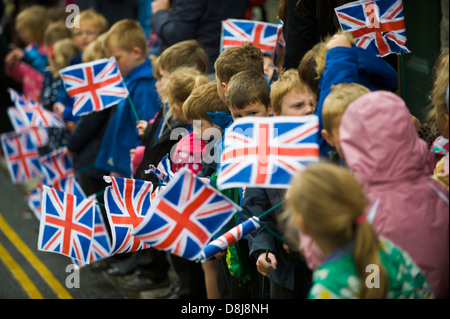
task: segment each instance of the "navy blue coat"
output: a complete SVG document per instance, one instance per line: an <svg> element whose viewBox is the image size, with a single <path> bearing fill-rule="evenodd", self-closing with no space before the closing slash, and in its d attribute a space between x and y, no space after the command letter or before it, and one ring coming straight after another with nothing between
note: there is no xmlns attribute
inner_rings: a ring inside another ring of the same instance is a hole
<svg viewBox="0 0 450 319"><path fill-rule="evenodd" d="M209 59L208 73L214 73L214 63L218 56L220 49L221 27L221 20L231 17L236 18L243 18L249 0L233 0L229 1L205 0L171 0L171 11L161 10L152 15L150 23L151 27L162 41L163 46L168 47L181 41L195 39L205 50Z"/></svg>

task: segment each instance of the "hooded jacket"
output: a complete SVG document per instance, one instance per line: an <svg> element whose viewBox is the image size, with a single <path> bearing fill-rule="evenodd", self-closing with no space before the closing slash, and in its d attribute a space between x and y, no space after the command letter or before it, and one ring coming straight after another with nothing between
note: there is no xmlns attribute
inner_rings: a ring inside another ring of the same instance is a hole
<svg viewBox="0 0 450 319"><path fill-rule="evenodd" d="M395 94L384 91L377 91L362 96L349 105L342 118L339 132L341 147L346 163L366 190L369 202L367 218L378 234L390 240L409 254L426 276L433 289L434 298L449 298L449 194L441 184L431 178L432 162L427 143L420 139L410 118L410 114L403 100Z"/></svg>
<svg viewBox="0 0 450 319"><path fill-rule="evenodd" d="M130 150L142 144L136 128L136 119L127 98L117 105L117 109L109 124L103 139L100 151L97 157L95 165L98 168L110 172L116 172L127 178L131 177L131 173ZM135 68L129 75L125 77L125 82L139 118L143 120L148 120L154 117L161 103L157 94L155 86L156 80L153 76L152 69L151 60L147 58L145 62Z"/></svg>

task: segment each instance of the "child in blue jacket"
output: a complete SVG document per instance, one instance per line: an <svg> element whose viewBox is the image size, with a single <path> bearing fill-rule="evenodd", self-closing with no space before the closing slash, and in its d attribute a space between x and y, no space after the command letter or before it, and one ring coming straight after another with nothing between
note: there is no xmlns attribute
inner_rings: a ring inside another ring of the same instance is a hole
<svg viewBox="0 0 450 319"><path fill-rule="evenodd" d="M372 91L377 90L393 90L397 88L398 84L398 78L397 71L393 68L385 61L379 58L372 53L356 46L352 42L351 35L339 32L332 37L327 39L323 42L315 59L317 66L317 73L320 77L319 82L319 92L318 105L315 113L319 118L319 132L323 129L322 113L323 103L325 99L332 90L332 86L342 83L358 83L368 88ZM320 155L326 157L332 148L320 135L319 139ZM353 67L357 64L357 68Z"/></svg>
<svg viewBox="0 0 450 319"><path fill-rule="evenodd" d="M132 174L130 159L130 150L142 145L135 123L141 119L147 121L154 117L160 106L160 101L155 86L156 80L153 75L151 61L147 56L148 52L146 37L139 23L134 20L126 19L118 22L110 28L110 32L105 42L106 47L110 54L116 58L118 66L125 80L131 99L126 99L119 103L115 113L110 122L104 137L101 148L96 160L95 167L111 172L111 176L119 176L130 178Z"/></svg>

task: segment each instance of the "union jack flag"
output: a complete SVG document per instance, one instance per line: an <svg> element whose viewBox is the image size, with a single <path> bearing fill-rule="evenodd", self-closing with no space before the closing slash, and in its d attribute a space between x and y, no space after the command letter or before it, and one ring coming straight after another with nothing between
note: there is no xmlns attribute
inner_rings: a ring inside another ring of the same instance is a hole
<svg viewBox="0 0 450 319"><path fill-rule="evenodd" d="M342 29L346 32L350 32L356 41L356 45L382 57L392 53L400 54L401 52L410 53L409 49L405 45L407 39L404 18L403 5L402 0L377 0L373 1L365 0L351 3L335 8L335 11Z"/></svg>
<svg viewBox="0 0 450 319"><path fill-rule="evenodd" d="M83 199L67 193L62 192L44 185L43 190L42 208L39 233L38 246L38 250L58 253L89 264L89 259L92 243L94 228L94 223L95 201L92 199Z"/></svg>
<svg viewBox="0 0 450 319"><path fill-rule="evenodd" d="M89 259L90 263L103 259L110 256L111 248L111 244L109 236L107 232L105 224L98 205L96 205L94 221L94 235L92 243L90 258ZM73 259L74 264L81 268L87 265L87 264Z"/></svg>
<svg viewBox="0 0 450 319"><path fill-rule="evenodd" d="M238 241L251 232L256 229L260 228L259 218L255 216L234 227L230 230L216 239L210 242L204 249L201 254L204 259L209 259L221 251Z"/></svg>
<svg viewBox="0 0 450 319"><path fill-rule="evenodd" d="M18 92L12 89L8 89L12 100L13 100L17 109L21 114L20 118L21 124L30 127L64 127L65 125L63 121L55 114L49 111L42 107L39 103L32 100ZM14 112L13 116L17 114ZM13 119L12 121L14 126Z"/></svg>
<svg viewBox="0 0 450 319"><path fill-rule="evenodd" d="M17 107L22 113L26 119L29 123L29 126L34 127L41 127L45 128L50 127L62 128L66 126L64 123L55 113L51 112L40 106L26 106L22 107Z"/></svg>
<svg viewBox="0 0 450 319"><path fill-rule="evenodd" d="M74 169L71 160L66 152L66 148L62 148L51 153L45 156L40 158L41 164L42 169L45 177L45 184L52 185L56 182L66 177L74 174Z"/></svg>
<svg viewBox="0 0 450 319"><path fill-rule="evenodd" d="M156 168L154 165L150 165L148 170L144 170L146 174L153 174L158 178L161 183L168 183L173 176L174 174L172 170L171 165L172 165L169 158L169 154L167 154L160 162Z"/></svg>
<svg viewBox="0 0 450 319"><path fill-rule="evenodd" d="M284 23L280 19L277 29L277 39L275 48L273 52L272 57L274 65L277 65L277 61L279 56L282 55L283 50L286 46L286 42L284 36L283 29Z"/></svg>
<svg viewBox="0 0 450 319"><path fill-rule="evenodd" d="M314 115L291 117L242 118L235 121L225 133L224 146L221 158L221 165L218 173L217 184L219 189L238 187L247 187L288 188L292 177L299 171L304 169L306 165L319 161L318 130L318 117Z"/></svg>
<svg viewBox="0 0 450 319"><path fill-rule="evenodd" d="M9 88L8 91L10 95L11 100L15 103L16 107L20 108L21 107L34 107L39 106L41 105L37 102L30 99L26 96L22 94L11 88Z"/></svg>
<svg viewBox="0 0 450 319"><path fill-rule="evenodd" d="M79 64L62 69L59 73L62 79L68 95L74 99L73 115L78 116L96 111L100 111L117 104L129 95L127 88L117 65L115 58L113 57L107 59L102 59L91 62Z"/></svg>
<svg viewBox="0 0 450 319"><path fill-rule="evenodd" d="M168 251L175 255L191 260L198 258L206 245L214 234L227 223L236 211L241 209L211 186L204 183L188 169L182 167L174 176L168 185L161 190L154 200L149 212L142 223L133 232L134 236L140 239L156 249Z"/></svg>
<svg viewBox="0 0 450 319"><path fill-rule="evenodd" d="M13 183L21 183L33 178L42 176L42 170L39 159L39 154L37 148L33 142L29 132L16 133L10 132L1 135L1 138L3 151L11 177Z"/></svg>
<svg viewBox="0 0 450 319"><path fill-rule="evenodd" d="M19 110L15 107L9 107L7 110L8 115L15 132L18 133L28 131L33 141L37 147L41 147L47 145L49 141L49 137L46 128L40 127L31 127L28 121Z"/></svg>
<svg viewBox="0 0 450 319"><path fill-rule="evenodd" d="M58 180L52 184L48 184L46 185L60 191L74 195L78 198L87 198L77 181L74 174L71 174L62 179ZM27 195L28 204L30 208L39 221L41 214L41 206L43 190L43 184L41 183Z"/></svg>
<svg viewBox="0 0 450 319"><path fill-rule="evenodd" d="M34 214L37 219L40 220L41 218L41 208L42 198L43 188L43 184L39 184L36 188L34 188L31 192L27 194L27 199L28 205L30 209Z"/></svg>
<svg viewBox="0 0 450 319"><path fill-rule="evenodd" d="M20 132L24 130L29 127L29 123L27 120L19 110L15 107L9 107L7 110L8 115L15 132Z"/></svg>
<svg viewBox="0 0 450 319"><path fill-rule="evenodd" d="M112 184L106 188L104 196L105 205L108 217L112 230L112 254L117 253L122 253L135 251L149 247L148 245L132 235L132 231L143 221L145 216L150 209L151 201L150 197L154 186L149 182L138 180L115 177L104 176L105 181Z"/></svg>
<svg viewBox="0 0 450 319"><path fill-rule="evenodd" d="M256 21L235 19L229 19L222 21L222 28L221 51L222 51L230 47L240 46L245 43L251 43L260 48L263 53L271 55L275 49L277 44L278 25L274 24Z"/></svg>

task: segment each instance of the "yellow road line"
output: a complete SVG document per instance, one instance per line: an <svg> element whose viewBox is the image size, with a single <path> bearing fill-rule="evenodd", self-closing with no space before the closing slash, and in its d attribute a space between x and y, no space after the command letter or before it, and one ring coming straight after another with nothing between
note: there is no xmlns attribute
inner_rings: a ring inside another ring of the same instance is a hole
<svg viewBox="0 0 450 319"><path fill-rule="evenodd" d="M32 299L43 299L42 295L37 288L26 274L4 247L0 242L0 260L9 268L12 273L22 286L27 294Z"/></svg>
<svg viewBox="0 0 450 319"><path fill-rule="evenodd" d="M0 212L0 228L14 245L17 249L28 261L53 290L60 299L72 299L72 297L65 287L59 282L49 270L37 257L14 231L4 218Z"/></svg>

